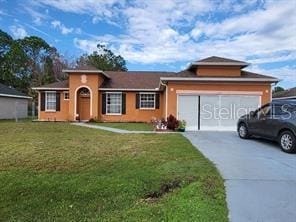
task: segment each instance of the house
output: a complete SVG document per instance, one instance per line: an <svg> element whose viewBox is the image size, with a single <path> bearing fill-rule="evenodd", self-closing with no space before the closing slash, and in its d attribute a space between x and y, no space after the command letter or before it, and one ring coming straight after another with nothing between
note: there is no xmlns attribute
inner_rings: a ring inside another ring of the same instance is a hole
<svg viewBox="0 0 296 222"><path fill-rule="evenodd" d="M70 75L68 80L34 88L39 94L39 121L73 121L95 119L108 122L148 122L153 118L162 119L171 114L187 122L187 130L234 130L239 116L271 100L271 85L279 80L272 77L254 73L242 70L250 64L245 62L214 56L194 62L184 71L178 72L130 71L126 72L104 71L98 70L91 67L81 67L76 69L62 70Z"/></svg>
<svg viewBox="0 0 296 222"><path fill-rule="evenodd" d="M26 118L28 115L28 100L32 98L30 97L29 97L13 88L2 84L0 82L0 119L7 119L22 118Z"/></svg>
<svg viewBox="0 0 296 222"><path fill-rule="evenodd" d="M273 93L273 100L288 99L296 99L296 87L292 88L286 90Z"/></svg>

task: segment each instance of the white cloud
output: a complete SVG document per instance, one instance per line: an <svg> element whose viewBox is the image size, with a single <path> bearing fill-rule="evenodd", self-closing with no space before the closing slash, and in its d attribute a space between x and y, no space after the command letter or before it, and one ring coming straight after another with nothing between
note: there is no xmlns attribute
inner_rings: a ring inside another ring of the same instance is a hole
<svg viewBox="0 0 296 222"><path fill-rule="evenodd" d="M21 26L17 26L13 25L14 26L10 26L9 28L14 38L19 39L21 39L27 36L28 36L28 34L24 27Z"/></svg>
<svg viewBox="0 0 296 222"><path fill-rule="evenodd" d="M247 69L250 71L261 73L268 75L271 75L280 79L281 80L278 84L287 88L296 86L296 66L285 66L277 68L273 68L269 69L259 68L261 67L257 65L253 65Z"/></svg>
<svg viewBox="0 0 296 222"><path fill-rule="evenodd" d="M68 28L63 24L59 21L57 20L55 20L51 22L52 27L54 27L56 29L60 30L63 35L66 35L72 33L74 30L74 28ZM81 31L80 28L79 30Z"/></svg>
<svg viewBox="0 0 296 222"><path fill-rule="evenodd" d="M284 53L295 53L296 49L294 30L296 29L296 15L294 12L296 8L291 4L285 4L281 1L269 1L265 3L264 7L259 7L246 13L230 16L223 21L216 23L201 21L198 16L213 13L218 10L232 10L233 7L238 7L231 1L225 1L221 4L214 5L209 3L211 1L192 1L186 2L175 0L166 0L161 4L157 1L137 1L137 4L132 5L128 5L120 11L122 20L125 27L126 33L116 36L104 35L89 39L75 39L76 46L85 51L91 50L88 46L96 45L99 41L105 41L119 53L123 55L128 61L138 63L164 63L180 61L188 61L194 59L212 55L228 56L232 58L243 59L252 57L256 57L256 62L264 58L264 62L280 60L283 61L293 59L295 56L288 56ZM258 2L254 0L252 1L244 1L240 8L248 8ZM181 31L182 27L187 27L188 32ZM291 15L288 20L286 15ZM77 44L81 41L82 44Z"/></svg>

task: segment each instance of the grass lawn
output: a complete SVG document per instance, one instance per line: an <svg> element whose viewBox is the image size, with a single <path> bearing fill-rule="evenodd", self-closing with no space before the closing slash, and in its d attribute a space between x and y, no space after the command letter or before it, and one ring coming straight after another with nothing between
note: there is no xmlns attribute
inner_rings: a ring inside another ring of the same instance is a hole
<svg viewBox="0 0 296 222"><path fill-rule="evenodd" d="M121 129L125 130L134 131L153 131L154 129L152 124L146 123L125 123L121 122L117 123L113 123L107 122L109 123L91 123L96 125L109 127Z"/></svg>
<svg viewBox="0 0 296 222"><path fill-rule="evenodd" d="M65 123L37 123L0 121L0 221L7 221L227 221L227 211L223 181L214 166L198 152L182 135L176 134L156 135L152 134L126 135L121 135L89 128L75 126Z"/></svg>

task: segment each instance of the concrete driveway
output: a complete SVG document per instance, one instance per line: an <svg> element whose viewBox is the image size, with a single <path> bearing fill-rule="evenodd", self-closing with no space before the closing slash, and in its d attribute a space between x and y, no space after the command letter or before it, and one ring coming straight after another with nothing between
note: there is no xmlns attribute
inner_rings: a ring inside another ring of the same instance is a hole
<svg viewBox="0 0 296 222"><path fill-rule="evenodd" d="M245 140L240 139L235 132L187 132L183 134L208 158L215 163L225 180L230 220L236 222L254 221L255 222L271 221L275 222L296 222L296 154L287 154L281 151L277 144L264 140L255 139Z"/></svg>

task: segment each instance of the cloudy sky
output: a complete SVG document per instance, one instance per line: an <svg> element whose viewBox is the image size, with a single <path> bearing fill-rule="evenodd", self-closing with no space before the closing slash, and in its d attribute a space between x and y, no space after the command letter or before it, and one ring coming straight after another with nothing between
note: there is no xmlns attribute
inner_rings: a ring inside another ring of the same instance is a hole
<svg viewBox="0 0 296 222"><path fill-rule="evenodd" d="M28 35L36 35L42 37L49 43L59 49L61 53L70 58L77 56L84 52L92 52L98 43L106 44L115 52L122 55L126 59L129 70L157 70L178 71L185 68L190 62L212 55L227 57L235 59L244 60L253 64L248 70L278 77L283 81L279 84L287 88L296 86L296 0L194 0L190 1L180 0L137 0L131 1L121 0L0 0L0 28L10 34L15 38L22 38Z"/></svg>

